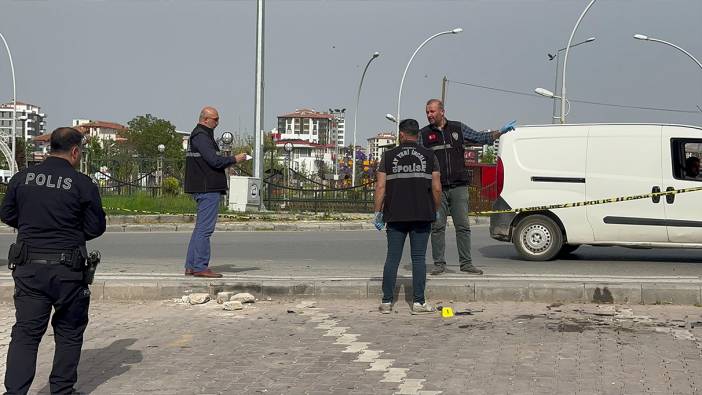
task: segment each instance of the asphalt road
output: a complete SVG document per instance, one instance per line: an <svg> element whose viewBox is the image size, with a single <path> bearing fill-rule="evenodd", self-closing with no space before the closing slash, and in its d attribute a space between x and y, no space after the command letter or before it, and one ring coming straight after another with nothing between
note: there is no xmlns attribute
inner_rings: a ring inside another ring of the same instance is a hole
<svg viewBox="0 0 702 395"><path fill-rule="evenodd" d="M371 277L381 276L386 247L384 233L369 230L363 231L303 232L216 232L212 240L212 269L231 275L264 276L308 276ZM700 276L702 272L702 250L649 249L638 250L615 247L595 247L583 246L567 258L548 262L521 261L512 245L490 239L487 225L473 226L473 263L490 275L535 274L625 276ZM136 233L107 233L96 241L89 243L89 249L101 249L103 261L99 271L103 273L181 273L190 235L189 232L161 232ZM447 233L447 260L453 276L460 275L454 234ZM0 235L0 256L7 257L7 248L15 235ZM410 268L407 242L400 274L410 274ZM431 264L430 247L427 253L427 263Z"/></svg>

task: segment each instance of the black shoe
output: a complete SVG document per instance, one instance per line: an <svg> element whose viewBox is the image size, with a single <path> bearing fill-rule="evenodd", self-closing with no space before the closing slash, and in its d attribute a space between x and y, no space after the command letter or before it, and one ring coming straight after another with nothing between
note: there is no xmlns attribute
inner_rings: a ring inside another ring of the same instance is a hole
<svg viewBox="0 0 702 395"><path fill-rule="evenodd" d="M438 275L442 274L446 272L446 265L444 264L440 264L442 265L436 265L435 264L434 269L431 270L430 275Z"/></svg>
<svg viewBox="0 0 702 395"><path fill-rule="evenodd" d="M477 268L471 264L461 265L460 270L463 272L471 274L482 275L483 271Z"/></svg>

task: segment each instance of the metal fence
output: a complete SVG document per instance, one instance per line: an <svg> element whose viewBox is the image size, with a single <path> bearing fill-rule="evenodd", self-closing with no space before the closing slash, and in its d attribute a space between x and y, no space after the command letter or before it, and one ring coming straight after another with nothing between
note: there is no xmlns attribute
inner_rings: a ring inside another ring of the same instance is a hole
<svg viewBox="0 0 702 395"><path fill-rule="evenodd" d="M364 184L353 187L344 186L344 182L338 181L320 180L316 177L308 176L291 169L279 169L272 172L266 171L263 182L262 198L266 209L273 211L351 212L373 212L375 182L366 180ZM176 180L175 186L171 182L169 194L183 194L184 162L164 160L157 158L132 158L127 161L93 161L87 165L88 173L98 185L103 196L121 196L148 195L156 198L165 192L162 187L162 180L169 178ZM485 211L490 210L497 195L497 187L495 183L480 187L481 179L477 172L470 171L475 183L469 187L469 206L471 211ZM243 168L233 168L234 173L241 175L249 175ZM0 193L6 187L0 185Z"/></svg>

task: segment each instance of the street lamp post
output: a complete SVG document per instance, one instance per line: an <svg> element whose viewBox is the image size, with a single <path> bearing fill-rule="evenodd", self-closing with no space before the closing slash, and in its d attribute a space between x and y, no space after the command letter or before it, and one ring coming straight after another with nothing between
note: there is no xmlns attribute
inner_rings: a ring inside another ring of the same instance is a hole
<svg viewBox="0 0 702 395"><path fill-rule="evenodd" d="M555 55L548 54L549 60L556 59L555 80L554 87L554 92L558 92L558 81L560 65L560 53L565 51L566 47L556 50ZM552 124L558 117L556 116L557 106L557 102L555 96L553 101L552 120ZM589 43L594 41L597 39L594 37L590 37L590 38L572 45L571 48L578 46L582 44Z"/></svg>
<svg viewBox="0 0 702 395"><path fill-rule="evenodd" d="M16 111L17 104L16 93L16 84L14 67L11 53L5 37L0 33L0 38L3 42L9 58L9 60L12 78L13 98L13 107L12 114L11 127L12 159L8 161L9 170L13 175L17 172L16 163L16 143L15 139Z"/></svg>
<svg viewBox="0 0 702 395"><path fill-rule="evenodd" d="M160 144L156 147L159 153L157 164L157 183L159 188L158 191L158 196L162 196L163 192L163 163L165 148L166 148L164 144Z"/></svg>
<svg viewBox="0 0 702 395"><path fill-rule="evenodd" d="M684 49L672 43L662 40L654 38L641 34L634 34L634 38L639 40L646 41L656 42L661 43L673 47L682 52L689 57L702 69L702 63L698 60L690 53Z"/></svg>
<svg viewBox="0 0 702 395"><path fill-rule="evenodd" d="M396 128L397 138L398 143L399 141L399 122L401 119L400 115L401 103L401 96L405 77L411 63L413 59L422 47L426 44L433 39L442 35L451 34L458 34L464 30L461 28L455 28L455 29L434 34L428 38L422 43L419 45L410 58L404 70L402 77L398 94L398 98L396 118L397 122Z"/></svg>
<svg viewBox="0 0 702 395"><path fill-rule="evenodd" d="M360 95L365 75L370 65L373 60L380 56L380 52L374 52L371 57L368 61L363 71L359 84L357 92L356 104L356 108L354 112L353 138L352 153L352 187L355 187L356 171L356 149L357 139L356 141L357 133L357 115L359 111L359 107Z"/></svg>
<svg viewBox="0 0 702 395"><path fill-rule="evenodd" d="M561 91L561 104L560 123L563 124L565 123L566 102L566 74L569 51L572 45L572 41L577 30L581 22L585 15L597 0L591 0L587 7L584 10L577 21L572 31L568 42L566 46L564 59L562 80Z"/></svg>

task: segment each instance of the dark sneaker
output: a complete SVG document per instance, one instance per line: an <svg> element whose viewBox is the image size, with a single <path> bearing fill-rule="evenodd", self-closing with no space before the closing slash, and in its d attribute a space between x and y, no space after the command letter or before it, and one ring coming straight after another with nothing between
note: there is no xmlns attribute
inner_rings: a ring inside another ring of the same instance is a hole
<svg viewBox="0 0 702 395"><path fill-rule="evenodd" d="M382 302L379 307L379 309L380 313L385 314L390 314L392 310L392 303L388 302Z"/></svg>
<svg viewBox="0 0 702 395"><path fill-rule="evenodd" d="M470 264L466 265L462 265L460 268L461 271L466 273L478 275L482 275L483 271Z"/></svg>
<svg viewBox="0 0 702 395"><path fill-rule="evenodd" d="M433 269L431 270L430 275L438 275L442 274L446 272L446 268L445 264L443 265L435 265Z"/></svg>

